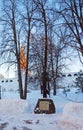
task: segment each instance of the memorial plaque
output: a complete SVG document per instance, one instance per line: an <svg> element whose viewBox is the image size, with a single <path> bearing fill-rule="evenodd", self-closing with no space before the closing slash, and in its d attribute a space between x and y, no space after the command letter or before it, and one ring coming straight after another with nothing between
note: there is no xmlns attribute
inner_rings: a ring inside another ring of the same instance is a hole
<svg viewBox="0 0 83 130"><path fill-rule="evenodd" d="M48 114L55 113L55 106L52 99L39 99L36 106L34 110L34 113L40 114L44 113Z"/></svg>
<svg viewBox="0 0 83 130"><path fill-rule="evenodd" d="M49 110L49 102L47 101L41 101L40 100L39 105L40 110Z"/></svg>

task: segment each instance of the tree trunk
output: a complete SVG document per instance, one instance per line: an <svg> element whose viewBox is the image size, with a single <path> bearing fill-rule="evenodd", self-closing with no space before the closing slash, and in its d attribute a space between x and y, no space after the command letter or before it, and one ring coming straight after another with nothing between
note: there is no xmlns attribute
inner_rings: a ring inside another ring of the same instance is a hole
<svg viewBox="0 0 83 130"><path fill-rule="evenodd" d="M83 92L83 86L82 88L82 94Z"/></svg>
<svg viewBox="0 0 83 130"><path fill-rule="evenodd" d="M46 17L45 11L43 7L42 8L42 12L43 10L42 15L44 20L44 24L45 36L45 46L44 59L44 74L43 87L44 87L43 98L47 98L46 87L46 81L47 83L46 78L47 64L47 53L48 45L47 34L47 30Z"/></svg>
<svg viewBox="0 0 83 130"><path fill-rule="evenodd" d="M56 95L56 81L54 81L54 88L53 95Z"/></svg>

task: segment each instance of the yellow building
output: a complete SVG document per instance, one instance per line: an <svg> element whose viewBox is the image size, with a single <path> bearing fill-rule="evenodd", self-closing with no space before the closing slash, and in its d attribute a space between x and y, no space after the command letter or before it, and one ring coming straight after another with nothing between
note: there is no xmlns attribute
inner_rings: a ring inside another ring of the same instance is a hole
<svg viewBox="0 0 83 130"><path fill-rule="evenodd" d="M26 69L26 58L24 50L24 45L22 44L20 52L20 67L23 71L24 70Z"/></svg>

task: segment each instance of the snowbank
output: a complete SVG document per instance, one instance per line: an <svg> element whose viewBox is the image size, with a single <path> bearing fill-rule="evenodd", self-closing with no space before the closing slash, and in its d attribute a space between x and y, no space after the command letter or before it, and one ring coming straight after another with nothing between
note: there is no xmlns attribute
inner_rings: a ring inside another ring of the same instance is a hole
<svg viewBox="0 0 83 130"><path fill-rule="evenodd" d="M27 106L27 102L24 100L17 99L19 100L15 99L5 99L7 100L3 99L1 100L0 101L0 114L8 114L6 113L11 114L18 114L23 113L25 109Z"/></svg>
<svg viewBox="0 0 83 130"><path fill-rule="evenodd" d="M72 124L75 128L75 130L80 130L78 129L83 130L83 103L79 103L71 102L67 104L66 104L63 110L62 117L61 118L61 122L65 127L65 123L67 125L68 124Z"/></svg>

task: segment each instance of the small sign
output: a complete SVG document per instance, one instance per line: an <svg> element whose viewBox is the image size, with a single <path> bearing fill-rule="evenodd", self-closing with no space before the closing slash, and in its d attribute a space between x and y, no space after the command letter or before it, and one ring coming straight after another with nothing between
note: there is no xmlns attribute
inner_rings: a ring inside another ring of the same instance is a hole
<svg viewBox="0 0 83 130"><path fill-rule="evenodd" d="M41 101L40 100L39 105L40 110L49 110L49 101Z"/></svg>
<svg viewBox="0 0 83 130"><path fill-rule="evenodd" d="M48 114L55 113L55 106L52 99L39 99L36 106L34 110L34 113L40 114L44 113Z"/></svg>

